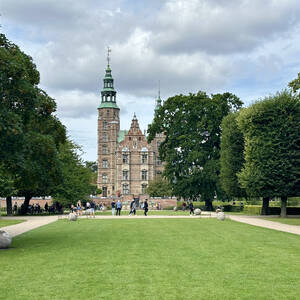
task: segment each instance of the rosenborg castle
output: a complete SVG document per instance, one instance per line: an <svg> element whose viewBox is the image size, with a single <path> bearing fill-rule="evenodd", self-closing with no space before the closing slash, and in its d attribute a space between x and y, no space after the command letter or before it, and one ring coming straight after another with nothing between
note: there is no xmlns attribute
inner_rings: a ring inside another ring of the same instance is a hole
<svg viewBox="0 0 300 300"><path fill-rule="evenodd" d="M147 187L150 181L163 172L163 166L159 156L158 149L160 144L164 139L163 135L157 135L155 139L148 145L146 137L142 132L139 126L138 119L134 113L130 129L128 130L120 130L120 110L117 104L116 97L116 92L114 88L114 80L112 76L108 55L108 62L103 81L104 86L101 92L101 103L98 109L98 177L97 182L98 186L102 191L101 197L122 196L126 198L141 198L145 197ZM155 112L161 105L160 95L156 101L156 105Z"/></svg>

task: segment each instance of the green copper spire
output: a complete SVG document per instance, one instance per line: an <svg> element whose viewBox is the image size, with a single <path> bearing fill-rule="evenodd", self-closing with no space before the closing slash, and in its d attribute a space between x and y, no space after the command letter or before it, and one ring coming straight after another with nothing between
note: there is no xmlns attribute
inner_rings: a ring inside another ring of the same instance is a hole
<svg viewBox="0 0 300 300"><path fill-rule="evenodd" d="M113 85L114 84L114 80L111 74L110 61L110 54L111 50L108 46L107 53L107 66L105 72L105 76L103 80L103 84L104 84L103 88L101 92L101 103L99 107L100 108L106 107L105 108L111 107L118 108L117 104L116 103L116 92Z"/></svg>
<svg viewBox="0 0 300 300"><path fill-rule="evenodd" d="M158 99L156 99L155 114L156 116L157 112L161 106L162 102L161 98L160 97L160 80L159 82L158 97Z"/></svg>

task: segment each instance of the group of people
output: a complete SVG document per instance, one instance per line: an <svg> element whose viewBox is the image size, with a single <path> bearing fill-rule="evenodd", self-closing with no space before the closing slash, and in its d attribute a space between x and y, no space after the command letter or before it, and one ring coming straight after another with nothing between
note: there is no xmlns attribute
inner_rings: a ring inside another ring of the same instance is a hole
<svg viewBox="0 0 300 300"><path fill-rule="evenodd" d="M95 202L91 201L92 202L87 201L85 204L85 206L82 206L81 202L79 201L76 206L72 204L71 207L71 212L77 214L77 216L82 216L82 215L84 211L88 218L89 217L94 217L95 219L95 210L96 206Z"/></svg>
<svg viewBox="0 0 300 300"><path fill-rule="evenodd" d="M122 205L122 203L119 199L116 203L114 200L111 203L112 213L113 217L115 215L115 211L116 211L116 215L119 216L121 215ZM130 210L129 215L136 215L136 201L133 199L130 204ZM144 211L144 215L147 216L149 204L148 206L148 201L146 198L145 201L143 203L142 207Z"/></svg>

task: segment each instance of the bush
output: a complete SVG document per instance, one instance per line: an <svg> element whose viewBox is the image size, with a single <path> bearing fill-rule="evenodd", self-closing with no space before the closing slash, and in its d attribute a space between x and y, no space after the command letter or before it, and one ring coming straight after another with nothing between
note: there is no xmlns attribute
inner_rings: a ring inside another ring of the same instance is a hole
<svg viewBox="0 0 300 300"><path fill-rule="evenodd" d="M166 206L168 207L164 207L163 210L174 210L174 206Z"/></svg>

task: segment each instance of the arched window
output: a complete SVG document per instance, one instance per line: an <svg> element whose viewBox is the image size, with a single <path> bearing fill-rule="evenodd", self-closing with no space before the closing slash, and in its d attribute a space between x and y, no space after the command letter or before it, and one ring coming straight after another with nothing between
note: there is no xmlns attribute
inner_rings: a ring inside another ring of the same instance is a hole
<svg viewBox="0 0 300 300"><path fill-rule="evenodd" d="M103 130L107 130L108 126L108 122L107 121L103 121Z"/></svg>
<svg viewBox="0 0 300 300"><path fill-rule="evenodd" d="M141 158L141 160L142 164L146 164L148 160L148 154L146 153L142 153Z"/></svg>

